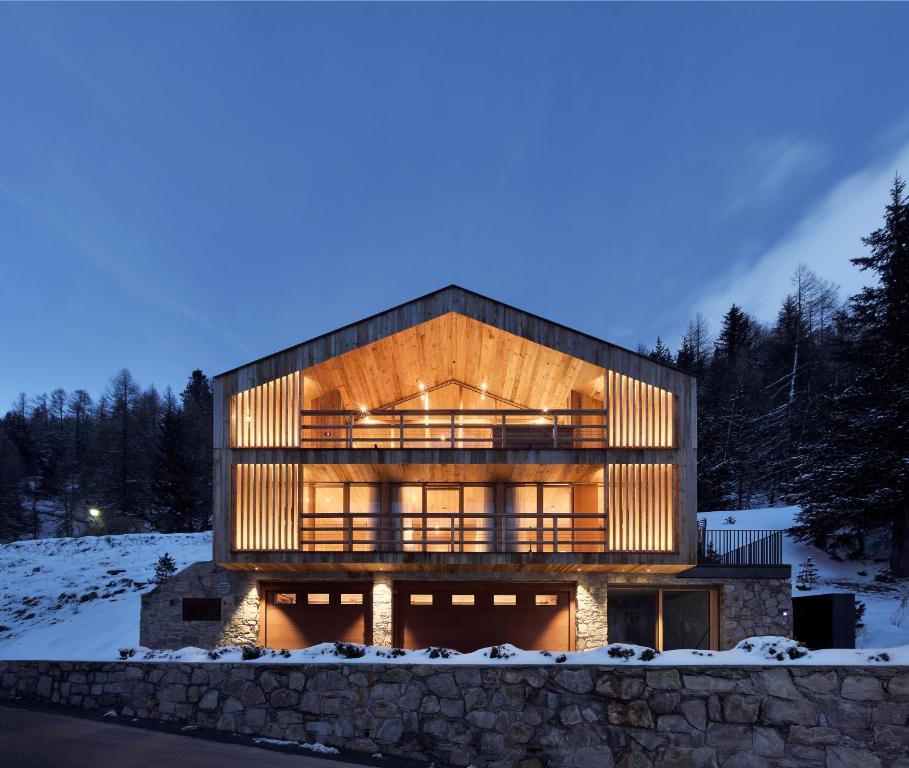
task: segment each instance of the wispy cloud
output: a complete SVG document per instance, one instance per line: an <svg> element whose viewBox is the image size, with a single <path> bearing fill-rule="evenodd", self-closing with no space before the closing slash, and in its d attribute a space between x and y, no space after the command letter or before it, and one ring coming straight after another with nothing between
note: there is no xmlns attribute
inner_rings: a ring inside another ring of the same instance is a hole
<svg viewBox="0 0 909 768"><path fill-rule="evenodd" d="M799 263L803 263L823 277L841 285L844 295L855 293L872 278L851 265L849 260L865 253L859 238L880 226L884 206L894 172L909 174L909 142L905 140L901 148L836 184L787 234L762 254L735 264L703 292L693 309L707 317L714 325L734 301L761 320L773 320L788 287L790 278Z"/></svg>
<svg viewBox="0 0 909 768"><path fill-rule="evenodd" d="M784 136L770 141L762 142L750 148L743 159L741 171L735 174L736 191L731 197L721 215L731 216L753 205L765 205L782 197L788 187L796 180L810 176L828 165L830 161L829 151L819 142L806 137Z"/></svg>

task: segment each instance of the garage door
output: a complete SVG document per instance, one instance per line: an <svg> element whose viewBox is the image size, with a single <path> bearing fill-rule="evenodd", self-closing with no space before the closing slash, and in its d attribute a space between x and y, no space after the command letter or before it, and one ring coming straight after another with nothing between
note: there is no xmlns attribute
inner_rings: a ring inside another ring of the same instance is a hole
<svg viewBox="0 0 909 768"><path fill-rule="evenodd" d="M526 650L564 651L574 649L574 587L570 584L514 584L499 582L474 582L452 583L426 582L397 582L395 586L395 643L401 647L413 649L431 646L442 646L465 652L508 642Z"/></svg>
<svg viewBox="0 0 909 768"><path fill-rule="evenodd" d="M264 587L265 616L264 645L273 648L299 649L324 642L336 641L362 643L370 643L371 615L371 584L334 582L298 583L270 584Z"/></svg>

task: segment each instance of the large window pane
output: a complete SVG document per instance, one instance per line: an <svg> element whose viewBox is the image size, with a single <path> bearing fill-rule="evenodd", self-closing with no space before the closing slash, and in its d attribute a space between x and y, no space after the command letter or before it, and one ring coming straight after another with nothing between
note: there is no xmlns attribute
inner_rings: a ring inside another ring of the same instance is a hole
<svg viewBox="0 0 909 768"><path fill-rule="evenodd" d="M380 512L379 487L374 485L351 485L350 490L350 508L353 543L352 547L353 551L375 551L379 517Z"/></svg>
<svg viewBox="0 0 909 768"><path fill-rule="evenodd" d="M537 551L537 485L511 486L506 489L506 538L508 551L531 552Z"/></svg>
<svg viewBox="0 0 909 768"><path fill-rule="evenodd" d="M304 501L303 506L304 514L301 518L301 532L302 550L307 551L342 551L344 532L343 504L344 490L343 485L305 484L304 489Z"/></svg>
<svg viewBox="0 0 909 768"><path fill-rule="evenodd" d="M427 552L453 552L454 544L459 538L460 530L460 490L456 488L435 488L429 487L426 491L426 508L427 516L426 521L427 529L425 533L427 544Z"/></svg>
<svg viewBox="0 0 909 768"><path fill-rule="evenodd" d="M463 552L491 552L494 533L494 488L490 486L464 486L463 491L464 516L463 521Z"/></svg>
<svg viewBox="0 0 909 768"><path fill-rule="evenodd" d="M392 488L392 512L395 522L395 529L400 532L403 551L408 552L422 551L423 534L422 521L422 486L415 485L413 486L396 486Z"/></svg>
<svg viewBox="0 0 909 768"><path fill-rule="evenodd" d="M605 530L603 513L604 503L603 485L585 484L575 486L573 490L574 503L573 507L574 519L573 538L574 542L572 552L603 552L605 545Z"/></svg>
<svg viewBox="0 0 909 768"><path fill-rule="evenodd" d="M572 521L570 516L571 512L571 486L545 485L543 489L543 511L542 526L543 552L553 552L553 542L556 531L561 542L560 551L570 551L571 529Z"/></svg>
<svg viewBox="0 0 909 768"><path fill-rule="evenodd" d="M683 649L707 649L710 645L710 600L708 591L676 591L665 590L663 594L663 650Z"/></svg>
<svg viewBox="0 0 909 768"><path fill-rule="evenodd" d="M621 590L609 589L607 599L607 635L609 643L628 643L656 647L656 635L658 600L658 590Z"/></svg>

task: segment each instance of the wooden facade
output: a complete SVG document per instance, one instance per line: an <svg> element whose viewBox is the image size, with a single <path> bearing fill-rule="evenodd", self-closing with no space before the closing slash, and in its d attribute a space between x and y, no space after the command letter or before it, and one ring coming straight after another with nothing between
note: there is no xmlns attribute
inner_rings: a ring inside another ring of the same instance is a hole
<svg viewBox="0 0 909 768"><path fill-rule="evenodd" d="M678 369L455 286L449 287L215 377L214 558L226 567L387 569L391 567L464 568L566 568L682 570L696 562L696 391L694 378ZM421 505L404 508L396 500L405 488L421 488Z"/></svg>

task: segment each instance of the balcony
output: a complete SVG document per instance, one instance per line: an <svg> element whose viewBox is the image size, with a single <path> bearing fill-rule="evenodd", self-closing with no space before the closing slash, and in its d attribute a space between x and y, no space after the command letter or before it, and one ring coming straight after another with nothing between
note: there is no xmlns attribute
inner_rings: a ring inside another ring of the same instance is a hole
<svg viewBox="0 0 909 768"><path fill-rule="evenodd" d="M698 524L698 544L697 548L699 565L734 566L772 566L783 565L783 530L743 529L707 529L703 523Z"/></svg>
<svg viewBox="0 0 909 768"><path fill-rule="evenodd" d="M365 410L301 410L300 446L306 448L384 448L407 449L415 448L486 449L604 449L608 442L607 410L571 409L547 410L463 410L451 409L419 410L383 410L369 411Z"/></svg>

